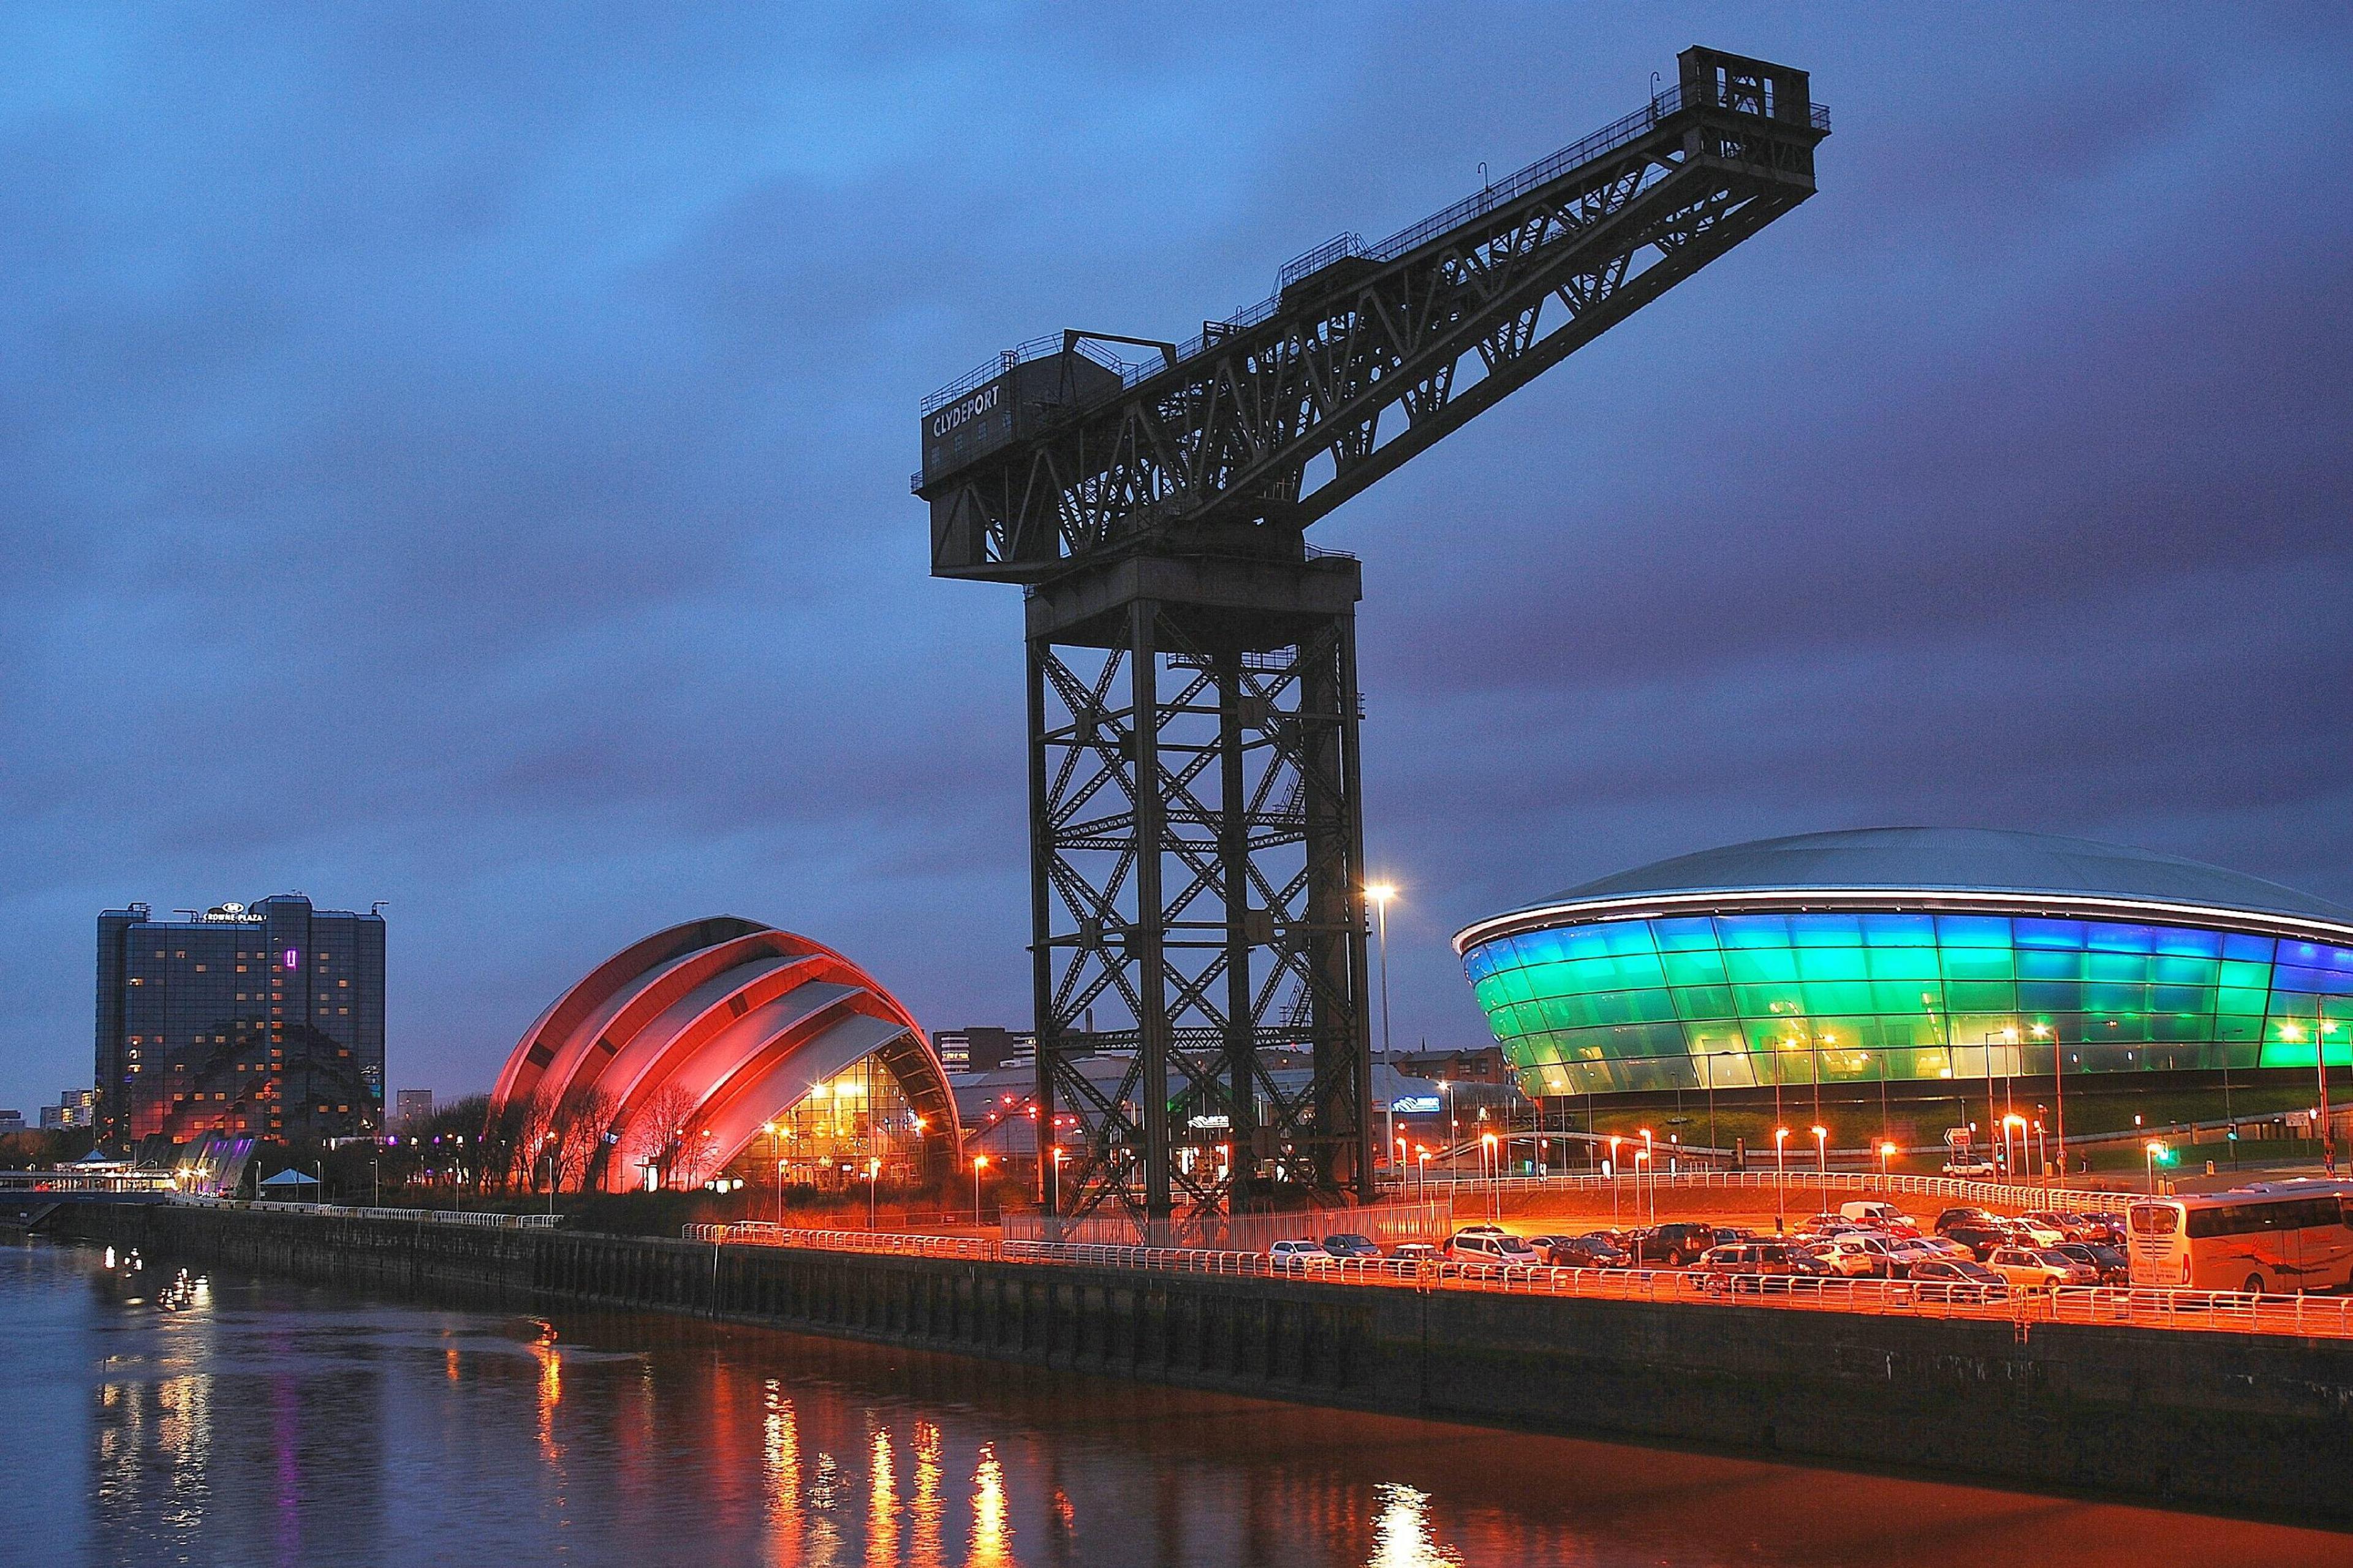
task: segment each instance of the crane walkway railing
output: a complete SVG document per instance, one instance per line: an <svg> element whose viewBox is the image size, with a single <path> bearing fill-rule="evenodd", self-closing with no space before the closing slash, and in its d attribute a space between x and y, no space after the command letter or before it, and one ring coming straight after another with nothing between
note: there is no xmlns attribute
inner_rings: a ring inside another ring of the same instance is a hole
<svg viewBox="0 0 2353 1568"><path fill-rule="evenodd" d="M1644 107L1555 153L1535 162L1369 247L1362 247L1352 234L1341 236L1293 258L1279 274L1279 284L1285 287L1345 256L1360 256L1382 264L1401 258L1435 237L1472 221L1645 136L1685 106L1679 83L1654 96ZM1003 352L922 400L921 412L925 416L1030 359L1062 351L1064 336L1050 333ZM1281 286L1276 294L1242 308L1177 347L1179 362L1197 356L1220 336L1268 321L1282 309ZM1090 358L1122 375L1123 385L1132 385L1166 368L1158 358L1130 364L1103 350L1088 349ZM1809 124L1815 130L1830 130L1828 106L1814 102L1809 106Z"/></svg>
<svg viewBox="0 0 2353 1568"><path fill-rule="evenodd" d="M1254 1253L922 1236L863 1231L800 1230L764 1224L685 1226L681 1238L715 1247L744 1245L1020 1264L1050 1264L1388 1288L1697 1304L1741 1304L1798 1310L2012 1321L2023 1327L2050 1322L2353 1339L2353 1298L2207 1292L2124 1287L2065 1287L2034 1289L1955 1281L1826 1278L1675 1269L1604 1269L1474 1264L1437 1258L1301 1259Z"/></svg>

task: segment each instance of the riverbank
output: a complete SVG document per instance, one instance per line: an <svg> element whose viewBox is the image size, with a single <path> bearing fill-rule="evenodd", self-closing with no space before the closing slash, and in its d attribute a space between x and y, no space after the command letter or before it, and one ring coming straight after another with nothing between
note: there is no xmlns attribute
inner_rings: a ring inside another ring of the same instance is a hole
<svg viewBox="0 0 2353 1568"><path fill-rule="evenodd" d="M706 1245L556 1231L512 1231L161 1205L80 1208L54 1217L51 1233L326 1281L496 1292L517 1302L647 1308L1293 1401L1561 1433L1672 1442L2129 1497L2306 1522L2353 1523L2353 1502L2337 1479L2353 1421L2353 1343L2073 1324L1937 1320L1735 1306L1489 1295L1032 1264Z"/></svg>

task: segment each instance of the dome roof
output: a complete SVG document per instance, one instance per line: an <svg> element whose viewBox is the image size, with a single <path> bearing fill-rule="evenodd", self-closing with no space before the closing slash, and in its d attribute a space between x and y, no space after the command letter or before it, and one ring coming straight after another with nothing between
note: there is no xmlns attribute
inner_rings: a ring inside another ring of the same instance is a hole
<svg viewBox="0 0 2353 1568"><path fill-rule="evenodd" d="M1676 857L1586 883L1473 928L1464 937L1485 936L1500 926L1527 929L1518 916L1536 913L1574 914L1574 907L1671 895L1877 890L2010 895L2054 895L2073 900L2116 900L2138 904L2173 904L2203 910L2237 910L2344 925L2353 923L2353 911L2284 886L2190 859L2066 837L1967 828L1888 827L1800 835L1760 840Z"/></svg>

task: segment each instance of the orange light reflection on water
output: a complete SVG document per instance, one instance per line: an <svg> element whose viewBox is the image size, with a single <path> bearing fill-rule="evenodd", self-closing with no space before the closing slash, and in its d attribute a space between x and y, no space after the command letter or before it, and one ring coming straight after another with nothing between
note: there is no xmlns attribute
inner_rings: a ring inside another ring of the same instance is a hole
<svg viewBox="0 0 2353 1568"><path fill-rule="evenodd" d="M974 1568L1004 1568L1014 1562L1011 1547L1011 1528L1008 1521L1004 1471L992 1444L981 1444L974 1478L973 1521L967 1563Z"/></svg>
<svg viewBox="0 0 2353 1568"><path fill-rule="evenodd" d="M866 1531L866 1561L871 1568L890 1568L898 1562L899 1501L896 1492L894 1452L888 1430L877 1425L871 1433L869 1461L870 1496Z"/></svg>

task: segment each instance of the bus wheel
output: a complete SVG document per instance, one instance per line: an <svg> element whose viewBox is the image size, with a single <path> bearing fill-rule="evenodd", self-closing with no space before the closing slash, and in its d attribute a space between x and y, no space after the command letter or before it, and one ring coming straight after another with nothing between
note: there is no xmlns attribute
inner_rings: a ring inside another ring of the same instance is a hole
<svg viewBox="0 0 2353 1568"><path fill-rule="evenodd" d="M2242 1288L2243 1292L2252 1295L2259 1295L2264 1292L2263 1281L2259 1274L2251 1274L2244 1282Z"/></svg>

